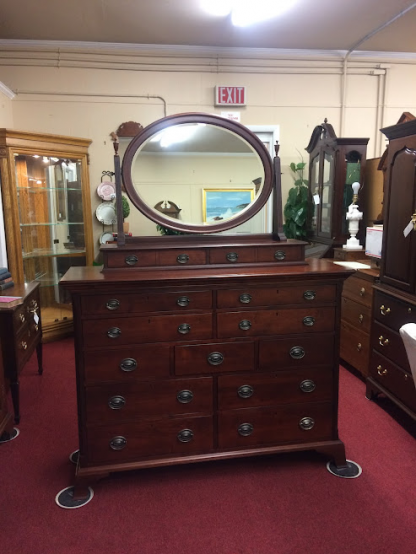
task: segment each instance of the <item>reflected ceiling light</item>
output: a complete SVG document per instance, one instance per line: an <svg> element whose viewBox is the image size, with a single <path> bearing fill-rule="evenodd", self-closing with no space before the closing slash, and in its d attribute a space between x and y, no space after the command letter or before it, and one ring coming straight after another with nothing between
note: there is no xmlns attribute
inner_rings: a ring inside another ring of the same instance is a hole
<svg viewBox="0 0 416 554"><path fill-rule="evenodd" d="M221 16L225 16L231 13L231 21L234 26L244 27L279 16L295 4L297 0L201 0L201 5L204 10L212 15Z"/></svg>
<svg viewBox="0 0 416 554"><path fill-rule="evenodd" d="M168 128L157 134L150 142L159 142L162 148L166 148L173 144L189 140L196 130L199 125L180 125Z"/></svg>
<svg viewBox="0 0 416 554"><path fill-rule="evenodd" d="M217 16L225 16L231 13L234 4L234 0L201 0L201 6L203 10L212 15Z"/></svg>

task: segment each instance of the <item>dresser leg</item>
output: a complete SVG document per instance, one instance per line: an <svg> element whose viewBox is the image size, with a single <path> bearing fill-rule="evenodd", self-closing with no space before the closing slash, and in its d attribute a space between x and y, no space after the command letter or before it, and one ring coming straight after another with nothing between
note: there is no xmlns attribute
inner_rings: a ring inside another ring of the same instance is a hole
<svg viewBox="0 0 416 554"><path fill-rule="evenodd" d="M41 375L43 374L43 345L41 340L36 347L36 352L38 364L38 374Z"/></svg>
<svg viewBox="0 0 416 554"><path fill-rule="evenodd" d="M342 441L338 441L338 442L326 445L321 446L316 449L317 451L326 455L331 458L331 459L337 468L342 468L347 467L347 462L345 452L345 447Z"/></svg>
<svg viewBox="0 0 416 554"><path fill-rule="evenodd" d="M14 413L14 420L15 424L19 424L20 422L20 418L19 385L19 381L17 376L16 379L11 381L10 384L10 388L11 394Z"/></svg>
<svg viewBox="0 0 416 554"><path fill-rule="evenodd" d="M373 389L371 382L368 379L366 382L366 393L365 395L367 399L372 400L373 400L377 397L379 393Z"/></svg>

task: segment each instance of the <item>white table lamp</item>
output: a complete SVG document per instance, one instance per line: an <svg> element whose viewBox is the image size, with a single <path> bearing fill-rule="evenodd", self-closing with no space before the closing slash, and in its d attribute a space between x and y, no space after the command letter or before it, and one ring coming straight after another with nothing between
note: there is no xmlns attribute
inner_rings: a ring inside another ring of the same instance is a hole
<svg viewBox="0 0 416 554"><path fill-rule="evenodd" d="M343 248L347 250L362 250L363 246L360 245L359 241L356 237L359 230L359 222L363 217L363 212L360 212L357 204L356 203L358 199L358 192L360 188L360 183L356 182L352 183L353 194L353 198L352 202L347 211L346 218L349 222L349 226L348 229L350 236Z"/></svg>

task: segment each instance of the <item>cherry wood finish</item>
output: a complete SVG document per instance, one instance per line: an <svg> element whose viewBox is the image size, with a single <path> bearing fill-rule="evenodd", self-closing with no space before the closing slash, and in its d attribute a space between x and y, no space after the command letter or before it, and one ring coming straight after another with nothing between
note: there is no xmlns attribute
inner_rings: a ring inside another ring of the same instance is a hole
<svg viewBox="0 0 416 554"><path fill-rule="evenodd" d="M26 363L36 350L39 374L43 374L41 312L40 307L39 282L33 282L27 285L17 285L0 293L0 296L11 296L20 297L20 300L9 303L0 303L0 337L2 348L2 358L6 383L10 387L14 411L14 417L15 423L20 423L19 375Z"/></svg>
<svg viewBox="0 0 416 554"><path fill-rule="evenodd" d="M315 449L333 458L338 465L345 465L345 451L337 430L339 326L342 282L352 272L325 260L313 260L308 264L247 264L186 267L100 269L92 267L71 268L60 283L72 293L74 311L80 454L75 480L75 495L80 496L93 481L115 471L291 451ZM120 333L111 338L107 332L117 327ZM251 321L251 328L241 329L240 322ZM104 247L110 264L111 248Z"/></svg>

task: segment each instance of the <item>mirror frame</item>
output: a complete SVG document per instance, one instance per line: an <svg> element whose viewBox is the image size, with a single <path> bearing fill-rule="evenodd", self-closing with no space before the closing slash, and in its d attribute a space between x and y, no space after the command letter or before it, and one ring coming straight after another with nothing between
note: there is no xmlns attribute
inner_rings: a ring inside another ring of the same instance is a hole
<svg viewBox="0 0 416 554"><path fill-rule="evenodd" d="M248 221L264 207L273 189L273 167L272 160L266 148L259 138L246 127L240 123L218 116L205 113L193 112L189 113L177 114L160 119L146 126L139 134L134 137L128 146L124 155L122 167L122 175L125 191L134 206L145 216L157 224L176 231L193 234L209 234L229 230ZM135 154L145 141L170 126L187 123L203 123L213 125L233 132L248 143L259 157L263 166L264 172L263 186L260 193L247 209L240 214L228 220L207 225L192 224L164 217L162 213L158 212L146 204L136 191L132 178L132 167Z"/></svg>

